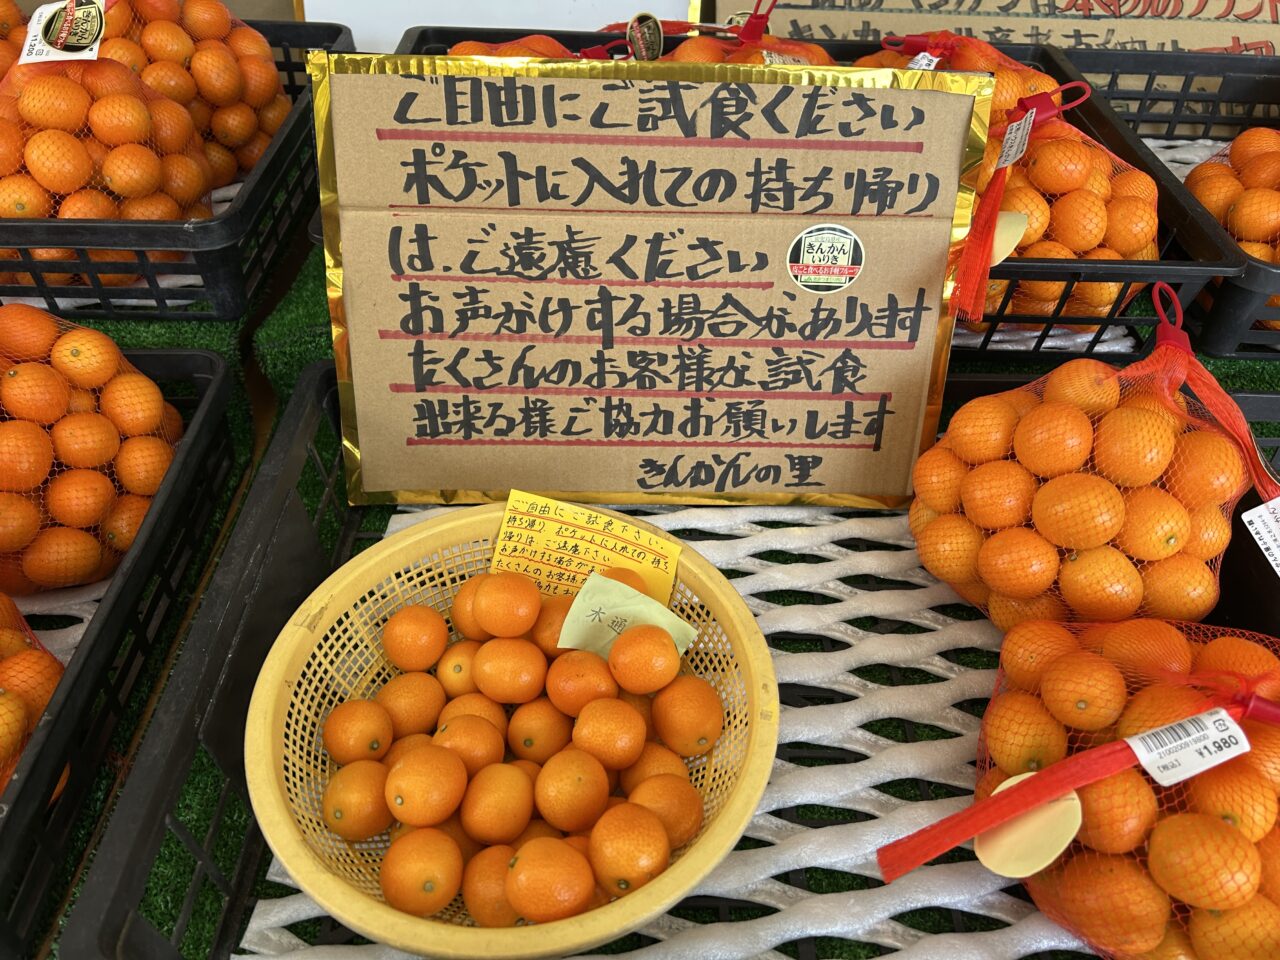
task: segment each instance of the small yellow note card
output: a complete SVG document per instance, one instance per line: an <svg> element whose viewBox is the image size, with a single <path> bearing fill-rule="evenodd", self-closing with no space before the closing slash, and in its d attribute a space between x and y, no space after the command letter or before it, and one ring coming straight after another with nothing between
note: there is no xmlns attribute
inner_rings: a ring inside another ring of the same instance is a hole
<svg viewBox="0 0 1280 960"><path fill-rule="evenodd" d="M647 593L665 604L672 592L681 545L626 521L585 507L515 490L511 490L492 558L490 572L508 571L521 573L534 580L544 595L575 595L591 573L611 567L633 570L644 580Z"/></svg>
<svg viewBox="0 0 1280 960"><path fill-rule="evenodd" d="M562 625L558 644L560 648L588 650L606 658L619 634L630 627L643 625L660 627L669 633L679 653L683 655L697 635L697 630L662 604L629 586L594 573L586 580L570 608Z"/></svg>

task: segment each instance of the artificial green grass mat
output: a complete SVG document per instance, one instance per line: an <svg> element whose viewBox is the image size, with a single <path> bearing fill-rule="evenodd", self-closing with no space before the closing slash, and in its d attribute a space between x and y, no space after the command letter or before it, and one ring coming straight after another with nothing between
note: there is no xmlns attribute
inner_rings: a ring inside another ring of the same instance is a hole
<svg viewBox="0 0 1280 960"><path fill-rule="evenodd" d="M290 394L303 370L315 362L332 357L331 327L325 291L325 265L323 248L317 246L308 257L291 289L254 334L254 350L259 366L281 398Z"/></svg>

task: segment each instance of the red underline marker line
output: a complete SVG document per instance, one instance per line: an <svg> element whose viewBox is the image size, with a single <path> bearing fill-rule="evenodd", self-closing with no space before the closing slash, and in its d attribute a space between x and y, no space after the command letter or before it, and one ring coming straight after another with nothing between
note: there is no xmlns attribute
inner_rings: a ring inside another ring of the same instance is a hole
<svg viewBox="0 0 1280 960"><path fill-rule="evenodd" d="M773 289L774 281L751 281L721 282L620 280L601 278L592 279L551 277L543 278L529 278L502 276L486 276L439 274L391 274L391 280L398 282L418 281L433 282L504 283L552 283L566 285L606 285L612 287L655 287L721 289Z"/></svg>
<svg viewBox="0 0 1280 960"><path fill-rule="evenodd" d="M477 388L458 385L438 385L419 391L412 384L394 383L389 386L392 393L453 394L495 395L500 396L516 395L581 396L587 395L602 396L676 398L701 397L732 399L754 399L767 400L781 397L790 400L834 401L892 399L892 392L854 393L771 391L744 391L729 389L718 395L708 391L686 391L670 389L646 390L607 389L599 391L569 387L548 387L526 388L514 386L504 386L492 388Z"/></svg>
<svg viewBox="0 0 1280 960"><path fill-rule="evenodd" d="M744 210L736 211L732 210L698 209L680 206L673 206L656 209L638 209L622 206L615 208L553 207L537 204L522 206L475 204L438 204L388 204L388 209L394 211L407 210L411 211L426 210L446 212L463 211L507 212L570 213L625 216L644 215L705 215L727 217L754 215L803 218L823 217L825 221L905 219L927 221L942 218L923 214L862 213L858 214L823 211L808 213L802 211ZM409 214L393 213L393 216L408 216Z"/></svg>
<svg viewBox="0 0 1280 960"><path fill-rule="evenodd" d="M792 349L877 349L910 350L918 345L912 341L845 340L813 341L766 338L723 338L634 337L614 336L614 345L657 346L763 347L778 347ZM600 336L581 335L526 334L506 333L463 333L450 336L429 333L413 334L398 330L381 329L378 336L383 340L409 340L438 341L443 343L460 342L486 342L505 343L511 339L521 343L550 343L570 345L600 345Z"/></svg>
<svg viewBox="0 0 1280 960"><path fill-rule="evenodd" d="M731 444L734 449L745 448L831 449L874 449L875 443L821 443L798 441L741 441L725 438L716 440L676 442L669 440L572 439L507 439L503 438L437 439L409 437L405 443L410 446L453 446L482 445L539 446L624 446L650 447L668 449L682 447L698 448L721 447Z"/></svg>
<svg viewBox="0 0 1280 960"><path fill-rule="evenodd" d="M776 138L750 140L697 137L692 138L626 134L620 135L568 133L525 133L510 131L420 130L396 128L378 128L375 133L378 141L480 142L653 147L701 147L723 149L786 150L790 151L803 150L844 152L923 153L923 141L826 140L803 140Z"/></svg>

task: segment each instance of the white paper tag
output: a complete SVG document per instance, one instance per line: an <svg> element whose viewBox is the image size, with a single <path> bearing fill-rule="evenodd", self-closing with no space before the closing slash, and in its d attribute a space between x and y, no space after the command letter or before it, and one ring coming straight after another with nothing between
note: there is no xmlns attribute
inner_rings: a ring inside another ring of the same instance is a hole
<svg viewBox="0 0 1280 960"><path fill-rule="evenodd" d="M1035 117L1035 109L1031 108L1027 113L1025 117L1009 125L1006 131L996 166L997 169L1009 166L1018 161L1026 151Z"/></svg>
<svg viewBox="0 0 1280 960"><path fill-rule="evenodd" d="M1250 745L1244 732L1234 719L1222 708L1215 709L1126 738L1144 769L1160 786L1172 786L1248 752Z"/></svg>
<svg viewBox="0 0 1280 960"><path fill-rule="evenodd" d="M807 65L808 61L802 58L790 55L783 54L768 50L762 51L763 59L765 64L798 65Z"/></svg>
<svg viewBox="0 0 1280 960"><path fill-rule="evenodd" d="M907 65L908 69L931 70L935 69L941 58L923 51L913 57Z"/></svg>
<svg viewBox="0 0 1280 960"><path fill-rule="evenodd" d="M1243 523L1255 540L1275 572L1280 576L1280 497L1245 512L1241 516Z"/></svg>
<svg viewBox="0 0 1280 960"><path fill-rule="evenodd" d="M606 657L618 635L630 626L643 624L661 627L670 634L681 656L697 636L697 630L662 604L624 584L594 572L584 582L566 616L562 626L558 646L567 649L585 649Z"/></svg>
<svg viewBox="0 0 1280 960"><path fill-rule="evenodd" d="M96 60L105 29L104 0L66 0L40 6L32 13L18 63Z"/></svg>

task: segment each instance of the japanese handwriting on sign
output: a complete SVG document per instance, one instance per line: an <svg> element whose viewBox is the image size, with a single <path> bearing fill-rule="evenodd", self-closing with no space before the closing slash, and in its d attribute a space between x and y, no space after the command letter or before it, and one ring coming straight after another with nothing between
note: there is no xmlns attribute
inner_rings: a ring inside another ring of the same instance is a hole
<svg viewBox="0 0 1280 960"><path fill-rule="evenodd" d="M901 495L922 420L926 382L941 322L940 298L959 180L946 167L964 153L969 119L938 89L907 90L803 83L799 71L778 67L787 82L602 79L512 76L363 76L395 94L348 120L365 133L359 140L337 138L335 156L350 167L340 218L344 251L362 251L351 294L351 359L395 407L394 417L361 419L383 444L392 432L406 463L421 463L433 490L438 468L454 478L449 489L492 489L467 474L474 467L526 488L687 492L695 495L779 490L810 499L845 487L862 464L887 496ZM564 559L542 582L568 585L602 558L600 543L561 530L509 526L502 535L522 569ZM383 463L375 457L362 466L361 480L380 490ZM889 235L913 256L890 255Z"/></svg>
<svg viewBox="0 0 1280 960"><path fill-rule="evenodd" d="M490 570L514 570L532 577L544 594L574 594L591 573L608 567L622 567L640 574L650 596L667 598L673 588L681 544L637 525L584 507L518 491L511 491L499 530ZM608 623L603 609L598 620Z"/></svg>

